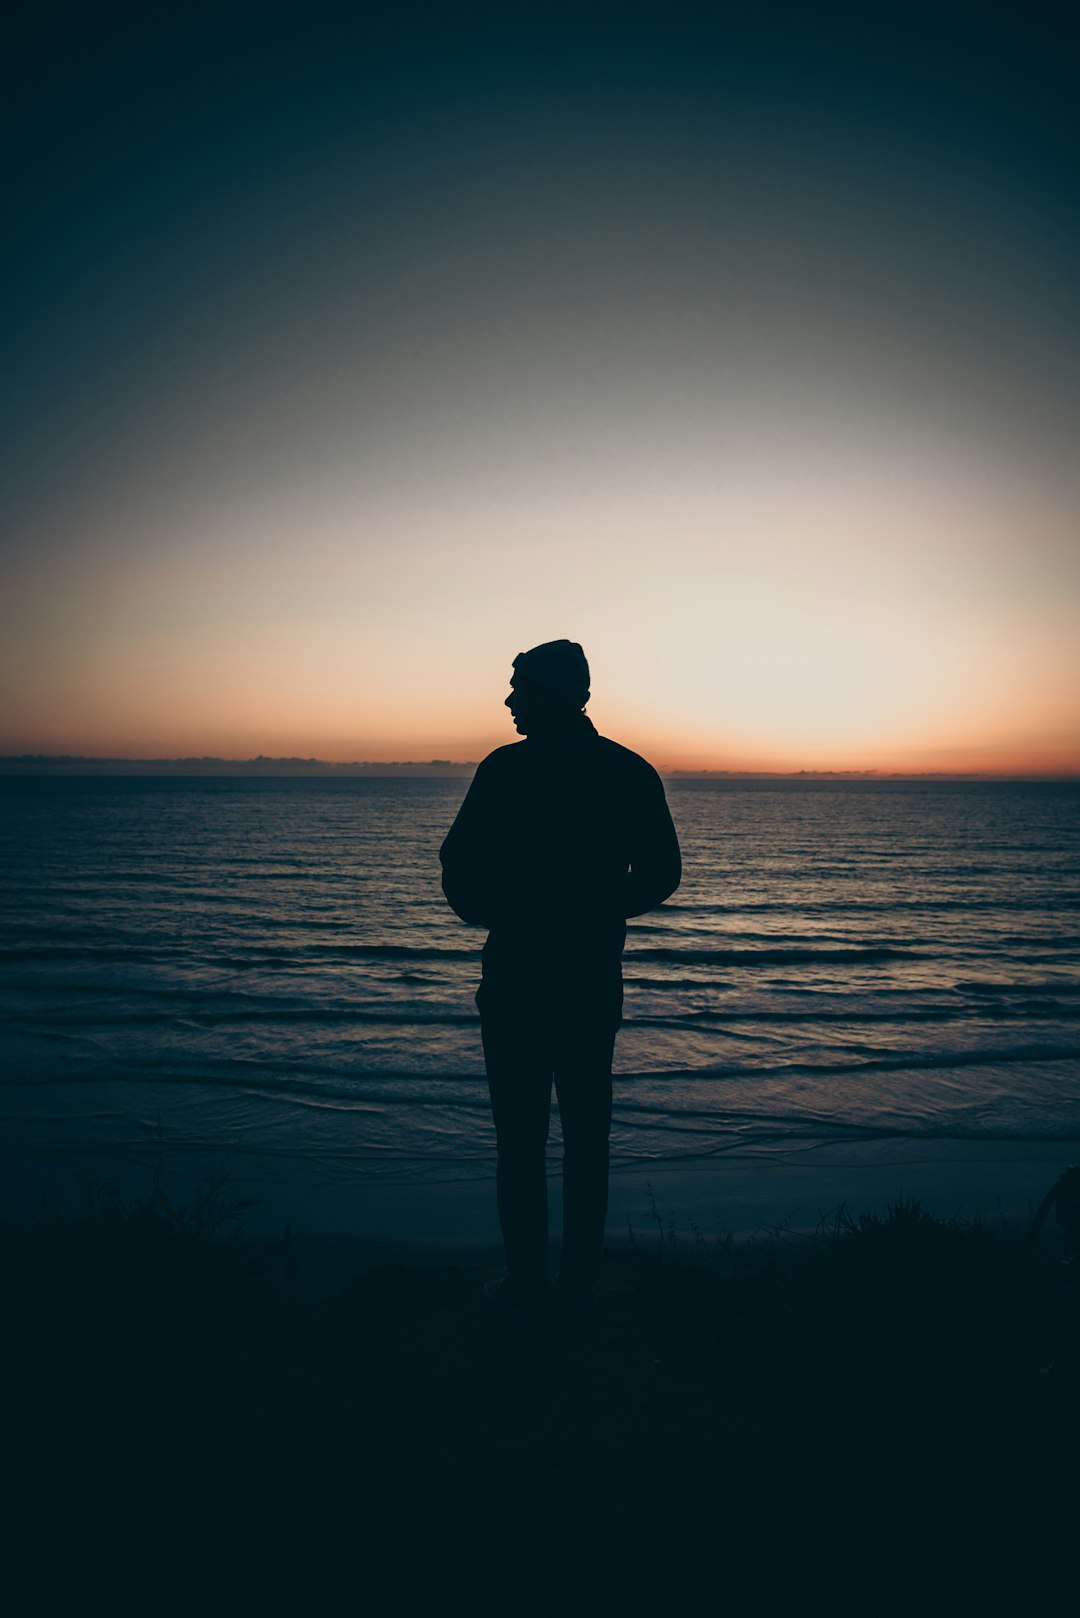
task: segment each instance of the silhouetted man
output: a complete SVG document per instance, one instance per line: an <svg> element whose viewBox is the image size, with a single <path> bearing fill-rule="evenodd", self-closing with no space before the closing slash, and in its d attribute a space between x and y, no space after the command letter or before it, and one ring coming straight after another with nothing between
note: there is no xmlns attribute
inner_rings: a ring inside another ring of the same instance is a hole
<svg viewBox="0 0 1080 1618"><path fill-rule="evenodd" d="M547 1299L548 1239L545 1151L554 1078L564 1139L563 1245L557 1295L570 1311L589 1307L602 1247L607 1204L612 1054L622 1008L621 960L626 920L660 905L679 885L680 852L659 775L642 757L599 735L583 710L589 699L589 668L580 644L559 639L516 656L506 704L524 741L498 748L481 763L441 852L444 893L461 920L489 928L477 998L498 1151L497 1194L508 1272L487 1294L516 1312L532 1313Z"/></svg>

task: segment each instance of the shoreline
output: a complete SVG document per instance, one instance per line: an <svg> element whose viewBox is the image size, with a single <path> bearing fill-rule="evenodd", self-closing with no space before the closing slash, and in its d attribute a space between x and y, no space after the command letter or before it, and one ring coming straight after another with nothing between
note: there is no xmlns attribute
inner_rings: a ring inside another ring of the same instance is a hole
<svg viewBox="0 0 1080 1618"><path fill-rule="evenodd" d="M147 777L294 779L397 778L453 780L470 779L479 761L432 760L336 761L294 757L219 758L212 756L138 758L83 755L28 754L0 755L0 778ZM1022 770L892 770L880 767L848 768L740 769L735 768L658 766L659 775L669 783L824 782L843 784L912 782L929 784L972 783L1011 784L1018 783L1080 785L1080 769L1071 766Z"/></svg>
<svg viewBox="0 0 1080 1618"><path fill-rule="evenodd" d="M1067 1141L1008 1142L891 1137L869 1141L801 1142L797 1151L762 1148L705 1159L612 1166L606 1245L611 1250L657 1239L660 1229L681 1246L725 1236L744 1240L774 1232L807 1236L832 1221L842 1206L852 1214L883 1213L902 1198L916 1198L930 1213L944 1219L981 1217L990 1225L1024 1226L1064 1169L1080 1159L1080 1143ZM500 1265L501 1245L496 1213L494 1175L437 1183L329 1183L306 1164L306 1175L284 1171L281 1158L254 1155L231 1161L227 1152L164 1152L159 1181L169 1197L184 1200L215 1172L227 1172L227 1196L255 1199L241 1220L248 1233L263 1240L292 1236L301 1240L315 1267L336 1279L386 1261L461 1266ZM48 1198L63 1212L78 1210L83 1176L112 1180L126 1197L143 1194L155 1178L155 1154L23 1153L5 1147L0 1154L4 1165L5 1211L30 1218ZM553 1269L558 1262L560 1175L548 1169Z"/></svg>

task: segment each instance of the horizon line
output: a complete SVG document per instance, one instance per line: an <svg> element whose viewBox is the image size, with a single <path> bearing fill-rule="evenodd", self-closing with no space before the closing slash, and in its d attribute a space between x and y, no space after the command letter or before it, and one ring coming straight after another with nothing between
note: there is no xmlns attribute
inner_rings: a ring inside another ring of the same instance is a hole
<svg viewBox="0 0 1080 1618"><path fill-rule="evenodd" d="M160 758L61 754L25 753L0 756L0 771L11 774L97 767L104 773L131 771L193 773L221 773L226 770L265 773L277 768L288 774L311 774L401 772L442 774L476 770L478 760L427 759L331 761L313 757L257 755L246 759L233 759L210 755L191 755ZM792 779L909 780L1080 781L1080 768L1060 770L889 770L878 767L866 768L735 769L720 767L671 767L657 770L661 777L689 779Z"/></svg>

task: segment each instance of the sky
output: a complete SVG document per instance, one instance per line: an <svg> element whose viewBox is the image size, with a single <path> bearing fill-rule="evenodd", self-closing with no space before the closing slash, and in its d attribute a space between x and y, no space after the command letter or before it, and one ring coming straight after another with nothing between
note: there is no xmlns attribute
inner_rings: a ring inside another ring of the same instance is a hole
<svg viewBox="0 0 1080 1618"><path fill-rule="evenodd" d="M1080 302L1075 46L1061 8L647 7L240 8L28 7L12 38L4 100L17 162L8 215L0 662L0 753L471 760L516 736L502 703L515 653L563 635L586 647L598 728L668 768L1080 771L1080 547L1077 543Z"/></svg>

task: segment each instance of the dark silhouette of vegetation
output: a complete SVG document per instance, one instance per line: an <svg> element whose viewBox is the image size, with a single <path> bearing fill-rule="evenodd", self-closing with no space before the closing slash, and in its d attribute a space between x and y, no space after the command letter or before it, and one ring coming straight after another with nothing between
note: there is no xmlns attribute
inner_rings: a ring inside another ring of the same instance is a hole
<svg viewBox="0 0 1080 1618"><path fill-rule="evenodd" d="M220 1177L182 1204L169 1201L158 1185L131 1202L103 1181L87 1182L82 1213L0 1221L9 1397L3 1458L25 1520L37 1594L61 1584L67 1602L88 1584L111 1589L122 1571L133 1590L167 1593L190 1573L191 1598L245 1612L257 1587L276 1599L283 1566L290 1565L306 1610L350 1610L364 1597L375 1610L406 1610L469 1581L474 1558L518 1580L536 1535L560 1514L560 1554L592 1568L606 1590L636 1591L649 1568L678 1610L704 1577L722 1577L743 1611L794 1611L777 1596L781 1576L798 1596L808 1581L859 1581L858 1612L922 1611L889 1600L953 1566L963 1594L980 1561L992 1579L1007 1548L1027 1575L1072 1538L1080 1331L1075 1269L1052 1222L1038 1233L935 1217L910 1200L881 1215L839 1212L810 1238L779 1230L748 1241L711 1238L669 1215L604 1257L595 1316L524 1325L482 1303L478 1269L357 1259L351 1281L322 1282L317 1241L245 1235L240 1204Z"/></svg>
<svg viewBox="0 0 1080 1618"><path fill-rule="evenodd" d="M166 1456L174 1482L210 1452L227 1455L229 1474L257 1486L299 1464L324 1483L339 1474L376 1491L441 1466L462 1473L508 1455L539 1477L559 1478L580 1467L611 1482L629 1465L671 1482L698 1477L721 1452L746 1473L766 1455L820 1443L869 1465L945 1455L967 1467L984 1451L1023 1453L1029 1465L1059 1446L1077 1414L1079 1332L1075 1271L1052 1228L1032 1244L1023 1232L974 1220L940 1220L909 1199L879 1215L841 1210L811 1238L776 1231L747 1242L708 1238L671 1220L606 1256L597 1315L591 1325L523 1331L478 1303L477 1277L466 1269L389 1263L363 1268L350 1285L324 1295L304 1282L304 1239L265 1240L244 1235L242 1205L219 1176L184 1204L172 1204L156 1181L146 1196L126 1203L108 1182L86 1181L82 1215L42 1214L0 1227L25 1460L91 1458L98 1474L130 1483Z"/></svg>

